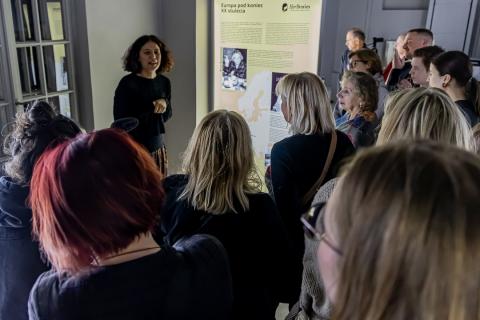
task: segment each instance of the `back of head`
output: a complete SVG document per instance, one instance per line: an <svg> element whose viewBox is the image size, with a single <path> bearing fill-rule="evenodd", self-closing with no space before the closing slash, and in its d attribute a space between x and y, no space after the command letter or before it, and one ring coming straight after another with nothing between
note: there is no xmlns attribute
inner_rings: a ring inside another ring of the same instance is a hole
<svg viewBox="0 0 480 320"><path fill-rule="evenodd" d="M377 145L381 145L398 141L403 140L411 141L417 139L427 139L449 144L468 150L473 150L472 138L468 122L456 104L450 99L448 95L441 90L434 88L414 88L402 90L396 93L386 102L385 113L377 140Z"/></svg>
<svg viewBox="0 0 480 320"><path fill-rule="evenodd" d="M333 218L343 255L339 262L340 271L333 319L440 319L457 320L478 319L480 307L480 275L477 271L480 258L480 215L478 215L480 182L480 159L474 154L451 146L422 141L373 148L364 152L356 158L335 192L340 192L346 201L338 202Z"/></svg>
<svg viewBox="0 0 480 320"><path fill-rule="evenodd" d="M382 72L382 67L380 59L377 53L371 49L365 48L364 49L360 49L352 52L349 54L349 58L356 56L360 59L359 60L365 61L370 65L368 69L368 71L371 75L375 75Z"/></svg>
<svg viewBox="0 0 480 320"><path fill-rule="evenodd" d="M229 211L238 212L240 206L244 211L249 208L247 193L258 192L260 188L260 181L256 171L250 130L242 116L235 112L224 110L217 110L206 115L195 129L184 156L183 168L188 177L188 181L180 198L188 201L194 208L215 214L221 214Z"/></svg>
<svg viewBox="0 0 480 320"><path fill-rule="evenodd" d="M34 170L31 185L31 203L33 214L33 231L38 237L42 247L55 269L72 273L87 269L96 257L103 257L125 248L138 236L152 230L157 223L163 199L163 190L161 186L162 177L151 156L126 133L111 129L105 129L87 134L80 135L45 152L40 158Z"/></svg>
<svg viewBox="0 0 480 320"><path fill-rule="evenodd" d="M376 80L369 74L364 72L360 72L346 71L342 78L342 84L348 81L353 85L355 94L362 98L363 103L362 112L368 112L373 113L377 109L378 99L378 86Z"/></svg>
<svg viewBox="0 0 480 320"><path fill-rule="evenodd" d="M422 48L416 49L413 53L413 57L417 57L422 59L423 64L425 67L428 72L429 70L430 64L433 58L440 54L444 52L444 51L441 47L437 46L428 46Z"/></svg>
<svg viewBox="0 0 480 320"><path fill-rule="evenodd" d="M28 107L26 111L17 114L13 130L5 139L4 150L6 154L10 156L9 160L5 163L5 170L6 174L19 184L28 184L31 178L34 165L37 160L49 144L58 142L68 138L72 138L81 132L80 128L71 120L61 115L57 115L49 104L43 101L38 101Z"/></svg>
<svg viewBox="0 0 480 320"><path fill-rule="evenodd" d="M335 130L335 124L333 115L328 96L327 88L321 79L317 75L307 72L288 74L279 81L276 87L276 93L286 104L287 111L291 127L290 129L293 134L313 134L328 133Z"/></svg>

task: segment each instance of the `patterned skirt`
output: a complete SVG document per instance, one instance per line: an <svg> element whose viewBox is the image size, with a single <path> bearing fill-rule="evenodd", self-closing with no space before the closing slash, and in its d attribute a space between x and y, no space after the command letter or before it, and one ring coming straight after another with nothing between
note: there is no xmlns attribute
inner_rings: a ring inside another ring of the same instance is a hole
<svg viewBox="0 0 480 320"><path fill-rule="evenodd" d="M166 147L164 146L151 153L154 160L163 176L166 177L167 175L167 171L168 163Z"/></svg>

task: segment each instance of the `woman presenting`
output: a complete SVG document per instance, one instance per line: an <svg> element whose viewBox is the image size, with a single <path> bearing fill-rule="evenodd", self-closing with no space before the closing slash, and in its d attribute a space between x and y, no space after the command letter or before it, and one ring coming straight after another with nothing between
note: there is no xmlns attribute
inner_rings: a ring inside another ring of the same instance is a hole
<svg viewBox="0 0 480 320"><path fill-rule="evenodd" d="M154 35L145 35L138 38L127 51L123 59L124 70L131 73L123 77L120 81L115 92L114 103L114 120L129 117L137 118L139 122L137 127L129 133L139 143L143 145L153 156L162 173L166 176L167 168L167 159L164 139L165 129L164 124L172 115L171 100L171 87L169 79L161 74L170 71L173 66L173 59L169 50L165 44Z"/></svg>

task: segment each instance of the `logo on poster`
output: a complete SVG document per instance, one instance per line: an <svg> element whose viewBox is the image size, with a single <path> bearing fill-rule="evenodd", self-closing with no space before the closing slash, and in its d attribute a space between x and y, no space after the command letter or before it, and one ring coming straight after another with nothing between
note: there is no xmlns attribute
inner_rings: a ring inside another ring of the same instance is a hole
<svg viewBox="0 0 480 320"><path fill-rule="evenodd" d="M307 11L311 10L311 6L308 4L293 4L283 3L282 6L282 10L283 12L287 12L288 10L293 11Z"/></svg>

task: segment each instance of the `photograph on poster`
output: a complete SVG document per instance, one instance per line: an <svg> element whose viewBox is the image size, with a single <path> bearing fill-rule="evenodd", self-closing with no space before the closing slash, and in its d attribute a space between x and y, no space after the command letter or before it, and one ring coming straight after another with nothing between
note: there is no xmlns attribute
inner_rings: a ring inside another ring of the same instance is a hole
<svg viewBox="0 0 480 320"><path fill-rule="evenodd" d="M247 81L246 77L247 71L247 49L231 48L223 48L223 71L222 88L230 90L245 91L247 87Z"/></svg>
<svg viewBox="0 0 480 320"><path fill-rule="evenodd" d="M271 96L271 109L269 110L276 112L280 112L281 110L281 101L280 97L277 96L276 91L276 87L281 78L285 76L286 74L287 73L282 73L272 72Z"/></svg>

